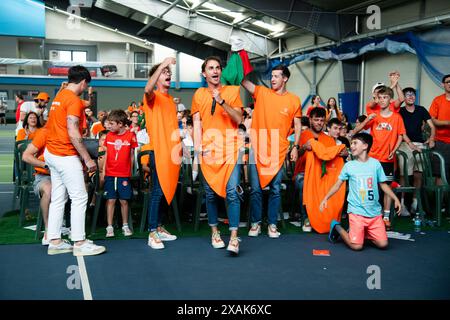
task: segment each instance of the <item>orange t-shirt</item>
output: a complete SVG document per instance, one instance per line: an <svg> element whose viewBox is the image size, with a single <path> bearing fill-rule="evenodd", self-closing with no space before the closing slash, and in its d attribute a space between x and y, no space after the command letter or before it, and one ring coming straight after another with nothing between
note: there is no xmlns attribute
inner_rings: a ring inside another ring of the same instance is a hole
<svg viewBox="0 0 450 320"><path fill-rule="evenodd" d="M366 105L366 115L368 115L372 113L379 113L381 109L380 105L378 104L377 103L374 107L370 107L371 102L368 102ZM391 101L389 105L389 109L393 112L398 113L400 110L400 105L396 109L395 105L396 101Z"/></svg>
<svg viewBox="0 0 450 320"><path fill-rule="evenodd" d="M37 133L40 129L36 128L34 132L27 132L25 128L23 128L19 130L17 134L16 141L27 140L31 140L35 137Z"/></svg>
<svg viewBox="0 0 450 320"><path fill-rule="evenodd" d="M170 204L175 194L178 182L181 160L181 141L179 131L175 104L171 95L155 90L153 97L149 100L145 94L143 99L146 125L147 132L149 136L150 145L148 150L154 150L156 169L157 174L160 185L168 203Z"/></svg>
<svg viewBox="0 0 450 320"><path fill-rule="evenodd" d="M438 120L446 121L450 121L450 101L446 99L445 93L441 95L434 98L431 105L429 109L430 116ZM445 126L436 126L436 132L435 139L442 142L446 143L450 143L450 126L449 125Z"/></svg>
<svg viewBox="0 0 450 320"><path fill-rule="evenodd" d="M252 126L250 132L252 146L255 153L255 159L259 177L260 184L262 188L267 186L283 165L289 146L288 136L290 135L291 125L295 117L301 118L301 103L299 98L293 94L288 92L281 95L270 89L263 86L256 86L254 94L255 102L254 111L252 115Z"/></svg>
<svg viewBox="0 0 450 320"><path fill-rule="evenodd" d="M59 156L67 156L78 155L77 151L71 142L68 134L67 121L67 116L71 115L79 118L79 128L80 136L82 135L83 125L82 125L85 121L84 105L79 97L73 92L67 89L62 89L55 97L51 106L48 121L46 125L48 130L47 143L47 148L50 153Z"/></svg>
<svg viewBox="0 0 450 320"><path fill-rule="evenodd" d="M298 158L296 164L294 172L294 178L297 174L301 173L304 173L305 171L306 155L306 151L303 155ZM322 132L320 132L318 136L318 141L325 145L326 146L331 146L335 145L335 143L334 139ZM300 147L304 145L308 140L313 139L314 139L314 135L311 129L306 129L308 130L303 131L300 138L299 145Z"/></svg>
<svg viewBox="0 0 450 320"><path fill-rule="evenodd" d="M43 154L45 149L47 139L47 135L48 131L46 128L40 128L36 133L34 138L31 143L39 150L37 154L36 153L36 158L44 162L44 158ZM50 174L48 170L40 167L35 167L35 169L36 173L45 175L49 175Z"/></svg>
<svg viewBox="0 0 450 320"><path fill-rule="evenodd" d="M399 113L392 113L392 115L388 117L383 117L378 113L376 117L369 122L364 129L370 128L373 139L373 144L369 153L369 156L374 158L382 162L394 162L394 157L388 161L388 157L394 148L398 140L398 136L406 133L406 132L403 120Z"/></svg>
<svg viewBox="0 0 450 320"><path fill-rule="evenodd" d="M207 88L198 88L193 96L191 114L199 113L202 123L202 146L203 154L200 159L202 173L211 188L220 196L225 198L226 194L226 186L233 170L238 160L239 149L244 145L244 140L238 136L238 125L234 122L226 111L216 102L215 111L212 116L211 113L213 98L211 91ZM228 105L236 109L242 109L243 105L240 97L239 86L223 86L219 89L221 98L225 100Z"/></svg>
<svg viewBox="0 0 450 320"><path fill-rule="evenodd" d="M91 130L92 136L96 137L98 134L100 132L104 130L106 130L105 129L101 122L99 121L97 122L96 122L92 125Z"/></svg>

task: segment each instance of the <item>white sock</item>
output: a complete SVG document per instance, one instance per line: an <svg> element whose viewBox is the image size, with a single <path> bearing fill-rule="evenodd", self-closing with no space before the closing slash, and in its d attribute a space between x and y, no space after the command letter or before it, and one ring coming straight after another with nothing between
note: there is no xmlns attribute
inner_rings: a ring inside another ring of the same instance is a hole
<svg viewBox="0 0 450 320"><path fill-rule="evenodd" d="M192 171L193 182L194 181L196 180L198 175L198 171Z"/></svg>

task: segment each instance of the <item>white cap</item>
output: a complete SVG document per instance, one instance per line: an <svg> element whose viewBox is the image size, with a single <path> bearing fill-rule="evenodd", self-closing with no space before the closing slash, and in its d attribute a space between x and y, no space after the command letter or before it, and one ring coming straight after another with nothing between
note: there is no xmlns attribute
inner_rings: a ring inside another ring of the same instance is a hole
<svg viewBox="0 0 450 320"><path fill-rule="evenodd" d="M231 50L234 51L239 51L244 49L244 41L240 38L237 36L230 36Z"/></svg>
<svg viewBox="0 0 450 320"><path fill-rule="evenodd" d="M372 93L374 93L375 89L378 87L385 86L385 84L381 82L377 82L372 88Z"/></svg>

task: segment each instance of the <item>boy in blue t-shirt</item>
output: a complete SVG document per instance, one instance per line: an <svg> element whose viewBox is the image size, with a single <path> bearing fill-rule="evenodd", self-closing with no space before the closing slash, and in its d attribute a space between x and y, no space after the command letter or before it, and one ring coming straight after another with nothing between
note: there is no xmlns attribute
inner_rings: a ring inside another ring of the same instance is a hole
<svg viewBox="0 0 450 320"><path fill-rule="evenodd" d="M349 233L337 221L333 220L330 227L329 240L333 243L337 241L340 236L345 243L353 250L362 250L365 239L370 239L379 249L387 248L388 242L385 226L382 217L382 210L379 200L378 186L379 184L384 193L393 199L397 214L400 213L401 205L399 200L385 181L387 180L382 167L379 161L368 156L373 140L372 136L366 133L358 133L353 136L351 142L351 151L355 160L346 163L341 172L338 180L325 197L319 206L321 211L327 207L327 201L333 194L337 192L344 181L349 180L348 208L349 220Z"/></svg>

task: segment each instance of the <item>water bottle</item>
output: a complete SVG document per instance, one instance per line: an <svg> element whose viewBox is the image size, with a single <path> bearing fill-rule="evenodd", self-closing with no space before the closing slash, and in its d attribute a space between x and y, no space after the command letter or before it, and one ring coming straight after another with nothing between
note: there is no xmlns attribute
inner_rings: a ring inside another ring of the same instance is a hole
<svg viewBox="0 0 450 320"><path fill-rule="evenodd" d="M421 221L419 213L416 213L416 215L414 219L414 231L418 233L419 232L421 231Z"/></svg>

